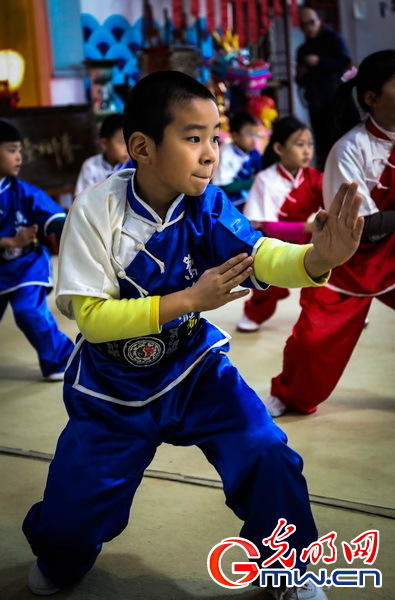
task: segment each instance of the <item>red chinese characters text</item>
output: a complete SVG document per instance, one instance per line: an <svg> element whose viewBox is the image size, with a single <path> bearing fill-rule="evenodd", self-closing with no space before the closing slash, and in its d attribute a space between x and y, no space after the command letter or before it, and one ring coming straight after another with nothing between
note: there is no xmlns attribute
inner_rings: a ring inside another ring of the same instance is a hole
<svg viewBox="0 0 395 600"><path fill-rule="evenodd" d="M296 531L296 526L291 524L288 525L286 519L279 519L276 527L270 536L262 540L263 545L269 546L273 550L275 551L274 555L262 562L262 567L265 568L271 565L278 560L285 568L290 569L295 566L296 558L296 550L292 549L286 557L285 555L289 549L289 542L282 541ZM284 532L280 534L281 530L284 526Z"/></svg>
<svg viewBox="0 0 395 600"><path fill-rule="evenodd" d="M369 530L364 532L357 537L353 539L350 543L342 542L343 551L346 561L350 564L356 559L363 559L364 563L369 565L373 564L377 556L379 548L379 530Z"/></svg>
<svg viewBox="0 0 395 600"><path fill-rule="evenodd" d="M310 560L312 564L316 564L321 561L327 564L335 563L337 559L337 549L334 543L338 534L333 531L320 538L316 541L312 543L306 548L301 551L301 559L304 563ZM326 544L329 551L328 555L324 555L324 544Z"/></svg>

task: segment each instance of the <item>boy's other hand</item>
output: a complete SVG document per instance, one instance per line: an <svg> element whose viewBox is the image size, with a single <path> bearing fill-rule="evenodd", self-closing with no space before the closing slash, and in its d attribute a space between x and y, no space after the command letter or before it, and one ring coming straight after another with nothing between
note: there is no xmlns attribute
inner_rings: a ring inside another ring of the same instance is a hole
<svg viewBox="0 0 395 600"><path fill-rule="evenodd" d="M315 218L312 239L314 246L305 254L305 266L309 276L316 279L335 267L345 263L355 252L359 245L364 223L364 218L358 216L360 206L362 199L357 193L357 183L343 183L336 194L331 206L328 211L324 210L320 211Z"/></svg>
<svg viewBox="0 0 395 600"><path fill-rule="evenodd" d="M21 247L25 246L35 240L38 230L38 226L34 224L28 227L21 227L13 239L14 243L13 242L14 247Z"/></svg>
<svg viewBox="0 0 395 600"><path fill-rule="evenodd" d="M201 276L195 285L188 289L188 293L192 296L191 300L195 311L200 312L217 308L237 299L245 296L249 294L249 289L235 291L231 291L239 285L252 274L252 268L253 258L245 253L243 253L231 258L219 266L205 271Z"/></svg>

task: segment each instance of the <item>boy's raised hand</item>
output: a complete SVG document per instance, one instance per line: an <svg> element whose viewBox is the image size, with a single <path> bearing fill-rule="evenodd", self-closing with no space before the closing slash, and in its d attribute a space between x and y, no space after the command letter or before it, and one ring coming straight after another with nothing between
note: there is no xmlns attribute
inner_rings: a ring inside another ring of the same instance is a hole
<svg viewBox="0 0 395 600"><path fill-rule="evenodd" d="M324 210L320 211L315 218L312 239L313 247L305 254L305 267L311 278L317 278L323 275L331 269L344 263L354 254L359 245L364 223L363 217L357 217L362 199L357 194L357 183L343 183L336 194L329 211Z"/></svg>

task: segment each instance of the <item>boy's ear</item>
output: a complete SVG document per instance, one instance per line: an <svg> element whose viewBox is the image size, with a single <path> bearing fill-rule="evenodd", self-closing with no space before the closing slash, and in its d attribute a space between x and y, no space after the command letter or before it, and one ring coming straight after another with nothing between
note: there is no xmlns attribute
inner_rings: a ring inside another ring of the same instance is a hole
<svg viewBox="0 0 395 600"><path fill-rule="evenodd" d="M128 143L128 150L130 155L132 159L139 163L148 163L150 159L153 149L154 142L150 137L140 132L134 132L130 137Z"/></svg>

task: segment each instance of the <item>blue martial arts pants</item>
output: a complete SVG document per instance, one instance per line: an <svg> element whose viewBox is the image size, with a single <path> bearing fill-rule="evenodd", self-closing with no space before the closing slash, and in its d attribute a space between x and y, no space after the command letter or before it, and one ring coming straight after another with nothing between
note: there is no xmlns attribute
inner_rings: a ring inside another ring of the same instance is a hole
<svg viewBox="0 0 395 600"><path fill-rule="evenodd" d="M64 371L69 357L74 347L73 342L63 333L59 330L56 322L47 305L47 299L48 288L40 285L27 285L5 294L0 294L0 321L9 302L11 306L16 324L37 352L40 366L43 376L46 377L51 374Z"/></svg>
<svg viewBox="0 0 395 600"><path fill-rule="evenodd" d="M288 446L286 436L272 420L261 401L222 352L210 351L185 379L169 392L142 407L120 405L90 396L71 387L78 369L78 360L73 362L66 372L65 401L70 420L59 439L55 455L50 467L44 498L30 509L23 524L23 529L43 573L60 587L74 582L92 567L103 544L121 533L127 524L134 494L159 445L165 443L181 446L197 445L217 470L222 480L227 504L244 523L239 536L250 539L260 549L262 560L273 555L273 550L262 545L262 539L270 535L281 517L297 528L288 540L298 553L316 539L317 533L312 515L300 456ZM298 561L296 565L303 572L307 566ZM224 537L234 536L236 532L224 531ZM207 557L196 558L205 562Z"/></svg>

